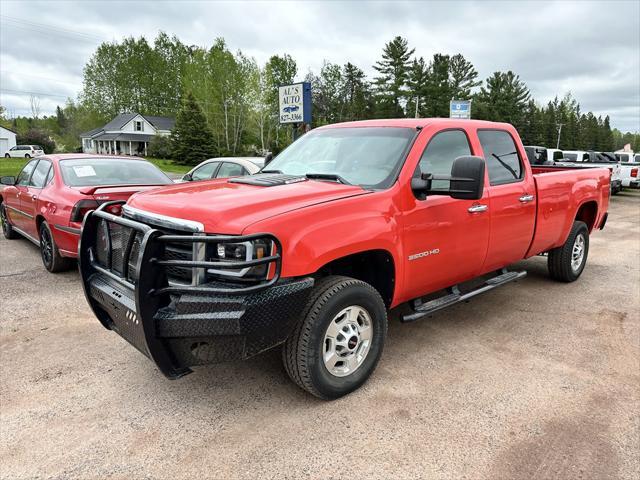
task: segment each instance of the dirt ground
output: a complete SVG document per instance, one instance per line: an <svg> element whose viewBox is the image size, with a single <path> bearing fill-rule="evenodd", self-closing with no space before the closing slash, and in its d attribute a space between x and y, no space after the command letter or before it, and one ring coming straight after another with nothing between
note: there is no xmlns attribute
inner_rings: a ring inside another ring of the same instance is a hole
<svg viewBox="0 0 640 480"><path fill-rule="evenodd" d="M521 479L536 478L640 478L640 192L625 192L613 198L607 228L592 237L588 265L580 280L568 285L548 280L545 258L537 257L516 266L530 272L526 278L407 326L392 319L384 355L374 375L362 389L336 402L322 402L301 391L285 376L277 350L247 361L201 368L179 381L167 381L145 357L98 323L85 302L76 271L54 276L44 271L36 247L24 240L0 241L0 478L66 478L248 478L366 478Z"/></svg>

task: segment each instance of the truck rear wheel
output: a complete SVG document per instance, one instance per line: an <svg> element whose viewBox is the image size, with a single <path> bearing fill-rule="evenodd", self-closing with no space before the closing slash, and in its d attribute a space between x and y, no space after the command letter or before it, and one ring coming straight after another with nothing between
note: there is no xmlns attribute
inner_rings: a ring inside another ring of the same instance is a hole
<svg viewBox="0 0 640 480"><path fill-rule="evenodd" d="M335 399L352 392L363 384L375 369L382 352L387 330L387 311L381 296L370 284L347 277L331 276L318 280L303 311L303 317L285 343L282 352L285 369L293 381L308 392L322 399Z"/></svg>
<svg viewBox="0 0 640 480"><path fill-rule="evenodd" d="M579 221L575 221L573 225L570 233L564 245L549 251L548 258L548 268L551 278L559 281L568 282L572 282L578 279L584 269L587 259L589 247L589 233L586 223Z"/></svg>

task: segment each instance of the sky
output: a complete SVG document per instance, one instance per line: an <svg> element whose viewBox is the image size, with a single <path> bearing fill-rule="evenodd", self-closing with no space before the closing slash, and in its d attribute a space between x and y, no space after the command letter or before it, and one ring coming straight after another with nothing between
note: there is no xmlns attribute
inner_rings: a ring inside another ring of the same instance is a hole
<svg viewBox="0 0 640 480"><path fill-rule="evenodd" d="M41 114L50 114L69 97L76 98L81 89L83 68L101 41L118 41L127 36L144 36L150 41L162 30L190 45L210 46L216 37L224 37L231 50L241 50L262 64L272 55L288 53L297 61L299 80L311 69L317 73L324 60L340 64L351 61L372 77L375 73L372 66L380 57L385 44L398 34L407 38L417 55L429 59L435 53L452 54L461 53L474 64L483 80L495 71L513 70L525 82L538 102L543 103L569 92L580 102L582 110L610 116L612 126L623 131L640 131L640 1L475 1L421 2L310 1L306 2L280 1L241 2L160 0L148 1L56 1L0 0L0 102L7 110L8 116L30 115L32 99L39 105Z"/></svg>

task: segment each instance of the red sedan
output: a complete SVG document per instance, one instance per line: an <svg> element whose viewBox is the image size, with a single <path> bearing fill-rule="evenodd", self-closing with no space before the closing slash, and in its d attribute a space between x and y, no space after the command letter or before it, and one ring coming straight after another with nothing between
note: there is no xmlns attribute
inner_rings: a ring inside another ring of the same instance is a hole
<svg viewBox="0 0 640 480"><path fill-rule="evenodd" d="M150 162L134 157L109 157L83 154L65 154L38 157L28 162L17 177L1 177L0 182L3 186L0 190L0 216L4 238L15 239L20 234L40 247L43 263L49 272L58 272L70 268L72 259L77 257L78 240L84 214L104 202L127 199L135 192L173 183L171 179ZM114 214L119 207L113 206Z"/></svg>

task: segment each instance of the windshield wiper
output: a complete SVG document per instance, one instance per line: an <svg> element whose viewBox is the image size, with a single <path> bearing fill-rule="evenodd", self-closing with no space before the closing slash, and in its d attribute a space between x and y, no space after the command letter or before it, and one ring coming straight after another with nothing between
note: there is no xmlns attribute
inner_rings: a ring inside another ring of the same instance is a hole
<svg viewBox="0 0 640 480"><path fill-rule="evenodd" d="M336 181L343 184L348 185L353 185L345 179L339 175L330 173L308 173L304 175L309 179L328 180Z"/></svg>
<svg viewBox="0 0 640 480"><path fill-rule="evenodd" d="M260 170L259 173L267 173L282 174L283 172L279 170L274 170L276 169L271 170L267 169L268 170Z"/></svg>

